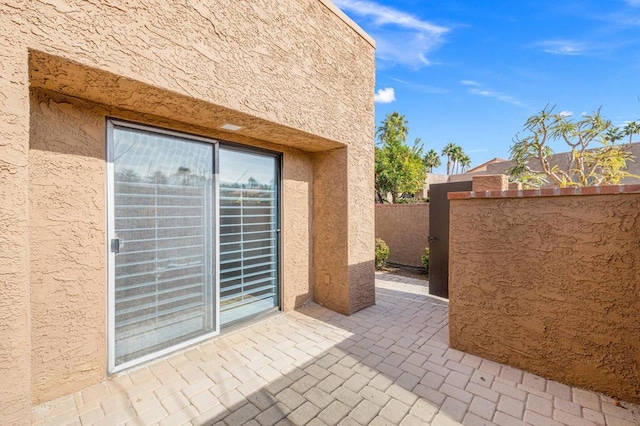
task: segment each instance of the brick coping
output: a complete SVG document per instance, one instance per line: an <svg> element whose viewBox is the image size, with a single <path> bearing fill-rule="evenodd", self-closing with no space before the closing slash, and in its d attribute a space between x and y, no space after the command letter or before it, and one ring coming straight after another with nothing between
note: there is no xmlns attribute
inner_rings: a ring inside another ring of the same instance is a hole
<svg viewBox="0 0 640 426"><path fill-rule="evenodd" d="M448 193L448 200L466 199L507 198L527 198L542 197L565 196L598 195L625 194L629 194L640 193L640 184L634 184L630 185L615 185L565 188L551 188L524 190L486 191L476 191L454 192Z"/></svg>

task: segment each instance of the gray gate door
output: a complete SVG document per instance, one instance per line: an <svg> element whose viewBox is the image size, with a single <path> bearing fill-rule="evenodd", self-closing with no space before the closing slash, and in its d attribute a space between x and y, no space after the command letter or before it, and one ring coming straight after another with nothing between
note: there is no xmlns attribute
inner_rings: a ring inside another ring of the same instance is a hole
<svg viewBox="0 0 640 426"><path fill-rule="evenodd" d="M446 195L450 192L471 191L472 187L472 181L431 184L429 190L430 194L429 209L429 244L430 254L429 277L429 293L438 296L448 298L449 242L449 201Z"/></svg>

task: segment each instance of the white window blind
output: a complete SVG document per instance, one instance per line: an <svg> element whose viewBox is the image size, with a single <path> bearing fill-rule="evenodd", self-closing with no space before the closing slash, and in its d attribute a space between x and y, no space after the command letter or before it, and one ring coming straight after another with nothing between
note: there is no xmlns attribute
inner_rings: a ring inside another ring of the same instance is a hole
<svg viewBox="0 0 640 426"><path fill-rule="evenodd" d="M213 263L213 194L212 179L213 173L212 145L130 129L115 129L114 186L114 228L119 250L115 257L115 361L117 365L169 347L211 331L214 326Z"/></svg>
<svg viewBox="0 0 640 426"><path fill-rule="evenodd" d="M220 321L224 325L275 307L278 303L278 265L277 252L278 233L277 166L276 157L228 149L220 147L220 182L219 186L220 218Z"/></svg>
<svg viewBox="0 0 640 426"><path fill-rule="evenodd" d="M278 307L279 175L279 159L276 155L241 149L200 138L112 120L108 124L109 216L109 301L109 369L114 372L217 333L221 324L229 324Z"/></svg>

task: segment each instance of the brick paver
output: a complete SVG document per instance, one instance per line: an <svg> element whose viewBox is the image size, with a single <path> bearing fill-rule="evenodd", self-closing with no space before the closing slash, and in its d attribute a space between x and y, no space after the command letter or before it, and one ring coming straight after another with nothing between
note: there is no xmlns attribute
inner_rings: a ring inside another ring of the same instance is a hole
<svg viewBox="0 0 640 426"><path fill-rule="evenodd" d="M640 425L640 407L542 378L526 372L448 348L447 301L428 296L426 281L387 274L376 274L376 305L347 317L313 304L294 312L278 315L114 377L109 380L34 408L32 417L33 425L114 425L181 424L316 425L421 424L444 425Z"/></svg>

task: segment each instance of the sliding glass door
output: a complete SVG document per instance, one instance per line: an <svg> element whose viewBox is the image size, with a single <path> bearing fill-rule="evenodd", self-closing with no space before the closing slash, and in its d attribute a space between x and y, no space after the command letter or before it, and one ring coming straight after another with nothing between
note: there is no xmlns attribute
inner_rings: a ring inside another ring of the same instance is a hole
<svg viewBox="0 0 640 426"><path fill-rule="evenodd" d="M221 146L219 151L220 165L219 189L220 193L220 319L223 326L242 319L253 316L278 306L278 189L279 161L275 156Z"/></svg>
<svg viewBox="0 0 640 426"><path fill-rule="evenodd" d="M267 152L245 149L211 140L114 120L109 120L107 128L109 291L109 372L115 372L216 334L221 327L278 308L279 180L279 156Z"/></svg>
<svg viewBox="0 0 640 426"><path fill-rule="evenodd" d="M110 219L111 315L110 370L117 370L155 355L201 336L209 335L218 331L215 262L214 144L170 133L149 131L143 128L113 123L109 127L110 169Z"/></svg>

